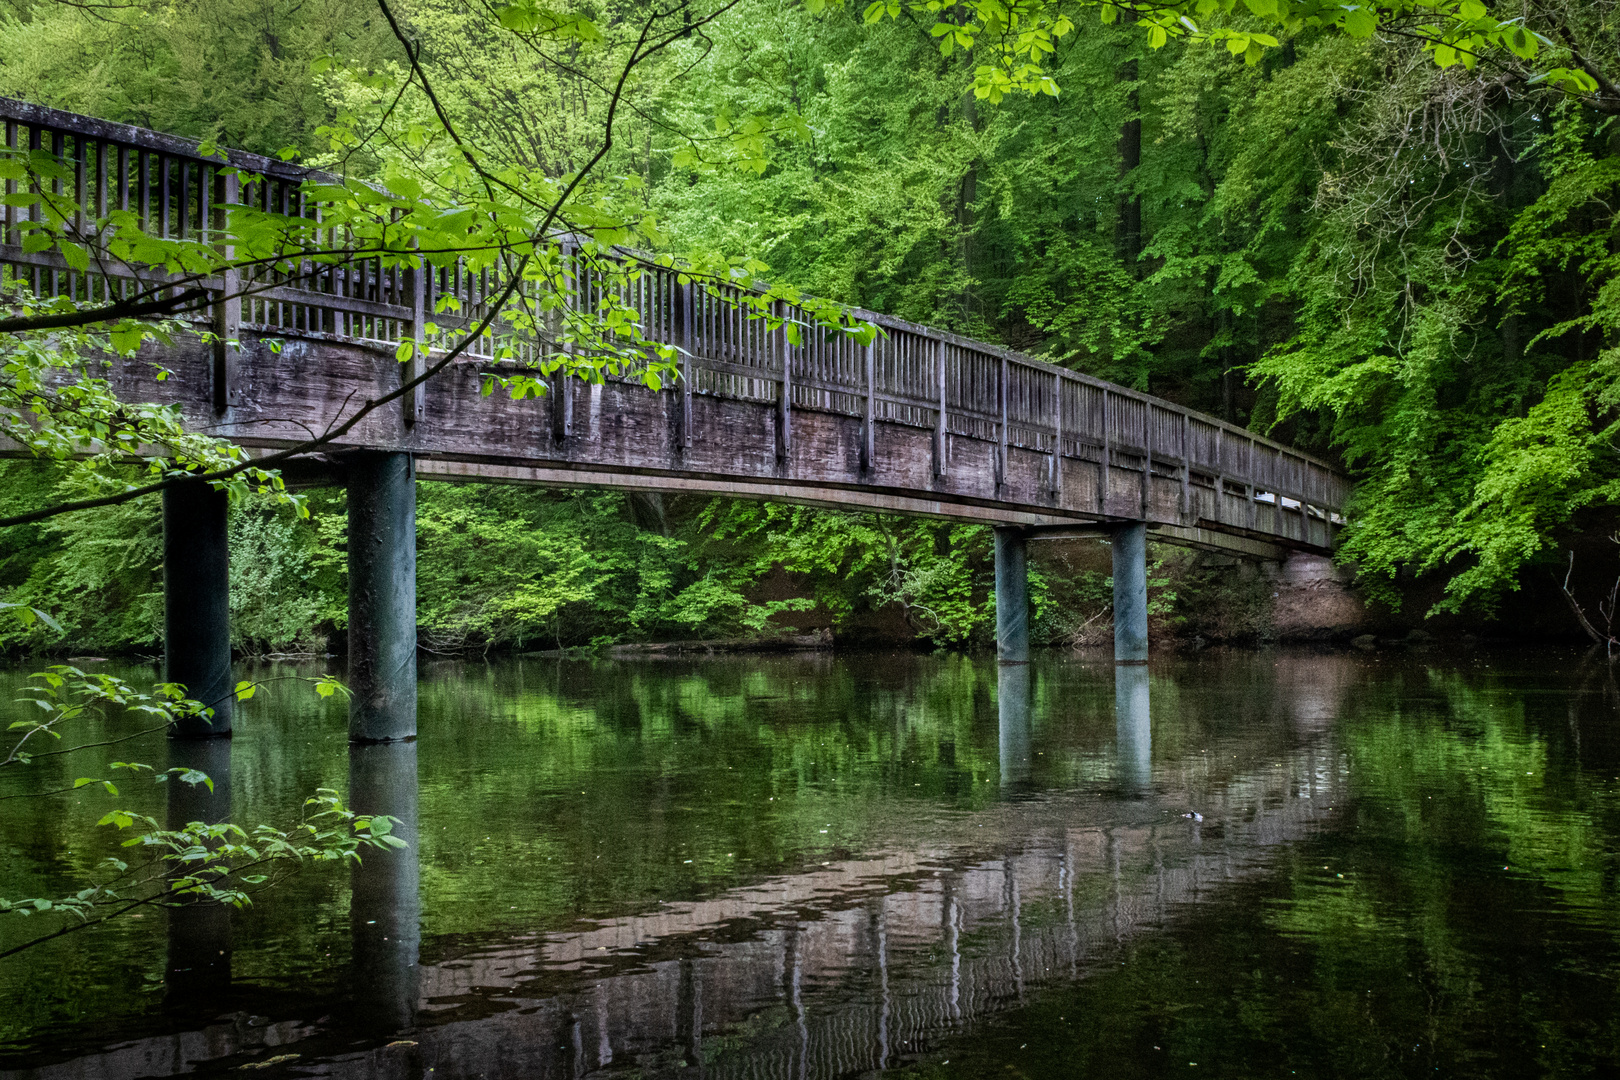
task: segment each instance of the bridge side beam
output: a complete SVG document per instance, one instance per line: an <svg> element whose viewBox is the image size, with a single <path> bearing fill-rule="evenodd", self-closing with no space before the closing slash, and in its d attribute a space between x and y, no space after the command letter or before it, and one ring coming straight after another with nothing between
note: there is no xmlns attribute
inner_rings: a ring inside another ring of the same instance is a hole
<svg viewBox="0 0 1620 1080"><path fill-rule="evenodd" d="M350 741L354 743L390 742L415 738L417 705L416 636L416 509L415 472L411 455L402 451L356 454L349 467L348 510Z"/></svg>
<svg viewBox="0 0 1620 1080"><path fill-rule="evenodd" d="M182 721L169 731L174 738L202 738L231 735L233 712L233 683L229 622L229 564L227 530L228 495L202 482L188 481L163 490L164 575L164 681L184 684L187 696L213 708L212 718L194 717Z"/></svg>

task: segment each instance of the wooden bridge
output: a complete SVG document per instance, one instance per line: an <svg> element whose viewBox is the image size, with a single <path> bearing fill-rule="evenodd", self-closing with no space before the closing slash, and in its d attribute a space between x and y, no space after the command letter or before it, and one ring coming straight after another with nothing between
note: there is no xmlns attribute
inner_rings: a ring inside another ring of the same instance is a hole
<svg viewBox="0 0 1620 1080"><path fill-rule="evenodd" d="M678 271L643 260L638 276L615 279L616 301L635 309L644 337L679 348L681 378L657 392L637 380L552 378L545 399L516 401L480 393L487 377L517 370L475 347L395 409L373 412L311 462L321 478L350 485L351 531L376 542L351 545L351 680L358 684L356 739L391 738L415 728L384 717L414 712L414 694L395 678L414 668L414 477L712 494L984 522L997 527L998 648L1007 661L1027 660L1026 540L1104 530L1116 539L1116 658L1129 663L1146 659L1146 537L1277 560L1291 550L1330 552L1349 484L1330 464L1204 414L1003 349L873 312L854 311L881 331L869 347L847 336L808 334L800 346L743 313L741 286L682 284ZM174 374L159 382L148 363L117 364L112 382L125 399L179 404L191 426L264 450L292 446L336 425L361 402L397 390L423 360L398 363L394 344L455 320L434 311L453 298L465 325L485 314L495 281L457 267L404 270L356 260L248 285L227 273L200 282L215 298L199 318L240 350L194 337L152 355ZM113 209L136 211L154 236L204 237L231 204L310 219L317 213L304 185L338 178L236 151L205 158L189 140L0 99L8 149L49 151L70 171L84 231ZM170 644L170 674L209 701L230 685L225 633L223 496L181 488L166 491L167 565L191 568L184 581L169 581ZM106 303L157 280L150 271L105 260L80 273L54 252L24 253L17 227L26 208L6 207L0 263L38 293ZM607 283L576 259L571 305L592 312ZM812 325L802 309L779 303L774 315Z"/></svg>

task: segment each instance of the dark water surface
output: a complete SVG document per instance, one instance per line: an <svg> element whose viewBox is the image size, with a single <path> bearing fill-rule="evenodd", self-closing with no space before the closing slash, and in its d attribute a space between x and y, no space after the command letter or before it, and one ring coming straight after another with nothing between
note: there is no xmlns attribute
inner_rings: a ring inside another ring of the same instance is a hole
<svg viewBox="0 0 1620 1080"><path fill-rule="evenodd" d="M115 759L195 765L214 775L236 823L291 823L304 796L324 786L403 819L410 852L307 870L240 912L150 912L0 960L0 1077L117 1078L248 1069L251 1076L572 1078L586 1075L823 1078L896 1070L931 1076L1613 1076L1620 1068L1620 866L1620 693L1605 666L1573 653L1354 655L1256 651L1161 660L1142 670L1053 655L1022 669L956 656L445 663L424 667L418 742L349 752L343 706L283 682L241 707L235 740L197 750L146 737L0 778L0 796L58 787ZM117 845L94 820L113 806L184 819L210 812L182 790L129 781L121 793L0 800L0 897L68 893ZM0 917L0 950L55 926L44 918ZM0 672L7 701L27 671Z"/></svg>

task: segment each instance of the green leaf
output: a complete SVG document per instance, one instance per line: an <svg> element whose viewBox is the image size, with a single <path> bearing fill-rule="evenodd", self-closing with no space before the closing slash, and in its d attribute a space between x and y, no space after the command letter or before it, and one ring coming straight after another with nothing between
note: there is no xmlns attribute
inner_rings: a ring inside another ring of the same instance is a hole
<svg viewBox="0 0 1620 1080"><path fill-rule="evenodd" d="M403 339L396 348L395 356L398 361L402 363L408 362L414 357L416 350L416 344L414 340L410 339Z"/></svg>
<svg viewBox="0 0 1620 1080"><path fill-rule="evenodd" d="M237 683L234 690L236 700L241 701L245 701L251 699L254 695L257 688L257 684L251 681L244 680Z"/></svg>
<svg viewBox="0 0 1620 1080"><path fill-rule="evenodd" d="M88 271L90 264L89 256L84 246L65 240L58 241L58 248L63 258L71 268L80 272Z"/></svg>
<svg viewBox="0 0 1620 1080"><path fill-rule="evenodd" d="M1360 38L1368 37L1377 31L1377 13L1368 5L1358 5L1347 10L1342 23L1344 29L1351 37Z"/></svg>

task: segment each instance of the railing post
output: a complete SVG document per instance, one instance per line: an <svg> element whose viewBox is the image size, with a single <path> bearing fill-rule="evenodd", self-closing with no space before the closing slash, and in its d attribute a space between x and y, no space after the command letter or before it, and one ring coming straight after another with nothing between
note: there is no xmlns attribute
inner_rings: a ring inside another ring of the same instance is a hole
<svg viewBox="0 0 1620 1080"><path fill-rule="evenodd" d="M864 411L861 440L861 468L869 474L875 472L875 357L876 339L864 347L864 362L865 392Z"/></svg>
<svg viewBox="0 0 1620 1080"><path fill-rule="evenodd" d="M1185 522L1191 513L1190 470L1190 416L1185 411L1182 415L1181 436L1181 454L1182 464L1180 480L1180 502L1178 514L1178 520Z"/></svg>
<svg viewBox="0 0 1620 1080"><path fill-rule="evenodd" d="M20 238L16 235L16 226L19 219L18 208L7 201L3 210L4 220L3 229L0 233L0 242L9 245L20 242ZM7 149L13 151L17 150L18 126L15 120L6 120L5 125L5 145ZM3 185L3 193L8 196L19 193L18 181L14 179L6 179Z"/></svg>
<svg viewBox="0 0 1620 1080"><path fill-rule="evenodd" d="M947 454L947 444L948 430L946 368L944 343L924 338L932 347L936 367L937 414L935 430L934 447L935 465L934 474L937 479L944 479L948 473Z"/></svg>
<svg viewBox="0 0 1620 1080"><path fill-rule="evenodd" d="M1245 480L1247 496L1246 528L1251 532L1255 531L1257 509L1255 499L1258 492L1254 483L1255 469L1255 440L1251 437L1248 441L1248 449Z"/></svg>
<svg viewBox="0 0 1620 1080"><path fill-rule="evenodd" d="M222 413L234 402L231 390L232 352L239 347L242 306L239 271L228 266L221 274L221 290L213 306L213 405L216 413ZM228 227L229 207L239 202L239 175L232 172L218 176L215 195L217 226L223 233ZM219 253L227 261L234 257L234 246L226 244L218 247Z"/></svg>
<svg viewBox="0 0 1620 1080"><path fill-rule="evenodd" d="M1053 408L1053 449L1049 479L1049 490L1054 497L1060 496L1062 491L1062 463L1064 434L1063 419L1063 376L1055 372L1053 376L1054 397Z"/></svg>
<svg viewBox="0 0 1620 1080"><path fill-rule="evenodd" d="M1144 401L1144 424L1143 440L1144 452L1140 492L1140 517L1145 520L1149 517L1149 511L1151 499L1153 448L1153 413L1154 407L1151 401Z"/></svg>
<svg viewBox="0 0 1620 1080"><path fill-rule="evenodd" d="M680 284L677 276L675 287L676 343L681 350L680 394L680 428L682 449L693 446L693 422L694 334L693 287L691 283Z"/></svg>
<svg viewBox="0 0 1620 1080"><path fill-rule="evenodd" d="M418 255L419 265L406 269L404 288L412 306L412 331L415 347L410 362L401 366L402 385L420 376L426 365L427 279L432 271ZM407 428L413 427L425 414L425 384L419 384L403 398L403 420Z"/></svg>
<svg viewBox="0 0 1620 1080"><path fill-rule="evenodd" d="M780 313L783 320L776 332L770 336L775 339L781 359L782 371L777 408L777 434L776 455L779 462L786 462L791 452L792 359L786 333L786 310L781 301L775 301L772 306L773 312ZM765 329L769 335L768 323Z"/></svg>
<svg viewBox="0 0 1620 1080"><path fill-rule="evenodd" d="M1101 454L1099 462L1099 482L1097 502L1098 513L1106 514L1111 480L1111 422L1108 390L1101 388L1101 423L1102 431Z"/></svg>
<svg viewBox="0 0 1620 1080"><path fill-rule="evenodd" d="M572 430L572 379L566 365L566 357L574 351L572 345L563 345L564 364L553 377L551 383L552 394L551 415L553 441L560 442L568 438ZM576 255L576 246L566 241L559 248L564 267L563 280L565 293L559 315L564 334L568 333L567 312L576 309L583 286Z"/></svg>
<svg viewBox="0 0 1620 1080"><path fill-rule="evenodd" d="M1010 375L1008 359L1003 355L998 371L999 439L996 458L995 481L998 490L1007 483L1009 431L1008 433Z"/></svg>

